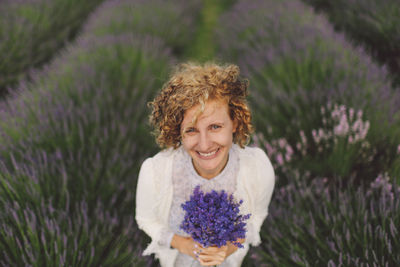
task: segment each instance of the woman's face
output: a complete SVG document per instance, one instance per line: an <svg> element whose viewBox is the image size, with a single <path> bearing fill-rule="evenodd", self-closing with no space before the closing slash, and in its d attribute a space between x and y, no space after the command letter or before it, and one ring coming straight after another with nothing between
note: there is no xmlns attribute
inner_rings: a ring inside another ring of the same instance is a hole
<svg viewBox="0 0 400 267"><path fill-rule="evenodd" d="M218 175L223 169L227 163L229 150L232 146L233 134L236 130L236 123L232 121L230 117L227 103L220 100L208 100L205 105L205 111L198 116L195 126L193 123L193 119L201 109L199 104L187 110L184 115L183 121L181 125L182 140L182 144L184 148L190 155L192 159L194 167L200 176L210 179Z"/></svg>

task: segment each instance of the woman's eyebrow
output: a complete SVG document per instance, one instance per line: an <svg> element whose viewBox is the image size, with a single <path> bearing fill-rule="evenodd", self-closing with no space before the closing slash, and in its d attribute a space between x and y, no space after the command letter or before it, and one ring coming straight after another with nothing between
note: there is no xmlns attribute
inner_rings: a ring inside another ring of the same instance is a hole
<svg viewBox="0 0 400 267"><path fill-rule="evenodd" d="M191 125L181 128L184 130L190 129L194 129L197 127Z"/></svg>

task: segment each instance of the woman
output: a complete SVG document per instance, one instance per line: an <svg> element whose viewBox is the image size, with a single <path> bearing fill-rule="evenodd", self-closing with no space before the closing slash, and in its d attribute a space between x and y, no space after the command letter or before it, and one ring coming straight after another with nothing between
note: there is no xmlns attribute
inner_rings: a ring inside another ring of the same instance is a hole
<svg viewBox="0 0 400 267"><path fill-rule="evenodd" d="M239 68L234 65L223 66L210 63L202 65L187 63L179 66L156 98L150 104L152 111L150 122L154 126L158 145L164 149L153 157L146 159L142 165L139 175L136 197L136 220L140 228L153 239L142 255L155 254L162 266L239 266L251 245L255 246L260 243L259 231L267 215L274 184L274 172L269 160L261 149L246 146L253 129L251 123L251 114L246 101L248 82L239 79ZM236 200L243 200L241 207L241 214L252 214L246 225L246 238L238 241L245 247L239 249L231 243L221 248L215 247L203 248L178 227L185 216L181 204L188 200L193 190L198 184L204 192L212 190L224 190L234 195Z"/></svg>

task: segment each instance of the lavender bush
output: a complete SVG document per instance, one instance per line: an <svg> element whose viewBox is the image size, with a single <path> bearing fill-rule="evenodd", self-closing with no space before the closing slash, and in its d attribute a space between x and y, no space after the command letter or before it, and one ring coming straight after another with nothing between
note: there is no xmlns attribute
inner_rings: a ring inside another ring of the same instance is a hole
<svg viewBox="0 0 400 267"><path fill-rule="evenodd" d="M204 247L217 246L219 247L227 245L228 242L231 242L240 248L244 246L236 240L241 239L246 237L245 221L250 218L250 214L244 215L240 215L239 208L243 201L235 202L233 195L229 195L223 190L219 192L213 190L207 194L201 191L200 186L196 186L189 200L181 205L185 212L185 216L180 228L190 235L193 239Z"/></svg>
<svg viewBox="0 0 400 267"><path fill-rule="evenodd" d="M0 266L7 266L99 266L109 266L113 265L124 266L139 264L150 267L151 261L140 258L143 237L135 229L133 216L130 211L132 197L132 192L126 190L127 183L121 183L112 192L111 201L106 202L106 195L95 198L88 198L88 192L83 190L81 200L75 199L74 193L71 189L74 182L60 156L54 157L46 156L46 151L36 155L29 155L36 160L35 164L20 164L15 162L15 169L11 173L3 164L0 168L0 218ZM61 172L57 173L54 168L62 168ZM50 190L57 190L49 197ZM52 171L47 164L52 164ZM118 208L111 207L116 204Z"/></svg>
<svg viewBox="0 0 400 267"><path fill-rule="evenodd" d="M139 139L142 132L148 130L144 124L139 126L124 124L120 126L119 121L127 123L128 119L133 122L140 120L146 121L146 110L141 109L161 85L163 76L167 74L167 66L172 65L169 52L160 40L149 37L138 41L132 36L110 36L89 40L81 40L76 47L71 48L69 55L53 63L53 68L37 78L36 83L20 89L4 103L2 103L1 122L2 135L0 138L4 151L17 144L24 147L36 144L40 147L48 143L54 146L60 145L59 141L72 145L84 144L90 140L89 136L85 137L86 133L95 133L106 138L112 138L115 132L125 138L126 132L135 133ZM73 141L65 138L72 133L82 141ZM96 131L95 125L101 128L107 125L108 131L99 129L100 133ZM9 153L4 153L4 158L9 160ZM97 44L89 48L90 41Z"/></svg>
<svg viewBox="0 0 400 267"><path fill-rule="evenodd" d="M257 129L263 133L268 141L284 137L293 149L300 140L299 131L311 134L307 138L312 138L312 131L323 127L320 109L330 103L334 103L363 111L363 119L368 121L370 125L366 139L380 157L374 157L370 166L374 166L370 173L364 177L374 177L381 171L392 166L400 134L399 117L400 95L392 91L387 71L373 63L370 57L359 48L355 48L331 27L324 17L315 15L312 10L300 2L293 0L284 1L254 1L250 4L245 1L238 1L234 7L221 17L216 34L222 58L238 62L244 75L251 81L251 101L254 111L254 121ZM348 172L340 173L347 176L361 169L350 162ZM342 159L346 160L345 156L348 151L342 150ZM364 176L360 173L359 178Z"/></svg>
<svg viewBox="0 0 400 267"><path fill-rule="evenodd" d="M139 0L111 0L104 3L86 25L84 31L85 33L93 35L100 36L111 34L122 34L133 33L136 35L149 35L156 36L164 40L169 47L173 50L176 55L182 56L187 48L192 44L196 30L199 18L199 13L202 7L202 1L191 1L175 0L171 1L153 0L149 1Z"/></svg>
<svg viewBox="0 0 400 267"><path fill-rule="evenodd" d="M387 65L389 69L394 76L394 83L396 87L400 86L400 31L398 26L400 23L400 3L396 0L387 0L383 1L371 0L336 1L316 0L302 0L310 4L318 11L322 11L327 14L330 20L337 30L345 32L347 37L357 44L364 46L369 53L382 64Z"/></svg>
<svg viewBox="0 0 400 267"><path fill-rule="evenodd" d="M364 119L362 110L355 110L342 105L336 105L329 104L326 106L322 106L320 111L321 119L321 128L313 129L308 132L303 130L299 130L296 143L293 146L286 137L282 137L275 139L268 139L261 133L256 134L253 138L256 145L264 148L271 160L277 173L282 177L290 178L290 172L292 168L303 169L324 176L328 176L333 173L339 176L345 177L349 173L368 180L367 175L374 172L376 167L371 162L379 162L381 157L379 148L372 146L367 138L370 127L369 121ZM399 151L391 153L394 162L400 160ZM389 171L390 169L386 162L380 162L380 167L384 166ZM392 150L398 150L395 146ZM393 162L393 167L397 165Z"/></svg>
<svg viewBox="0 0 400 267"><path fill-rule="evenodd" d="M133 221L136 179L141 162L157 149L146 125L148 113L143 107L153 96L166 78L167 71L174 61L161 40L149 37L140 39L128 35L123 36L107 36L88 39L83 38L47 70L37 77L34 84L28 84L9 97L6 102L1 103L0 161L2 168L0 181L4 184L3 191L16 196L14 200L7 198L7 194L0 193L3 207L11 207L0 214L8 228L6 232L0 234L0 246L4 257L10 266L32 264L36 262L57 266L61 260L69 265L81 264L87 266L106 263L130 266L135 262L148 262L138 258L146 240ZM21 207L29 207L39 220L47 219L62 229L51 234L46 234L44 222L36 230L32 230L33 236L40 236L40 241L25 242L30 230L25 222L30 220L15 206L15 202ZM54 213L45 216L33 207L42 200L54 209ZM60 240L69 244L79 243L79 248L59 244ZM66 223L65 217L70 217L72 226ZM18 241L11 241L11 237L18 237ZM30 251L36 251L33 256L28 255ZM22 253L26 258L15 257ZM88 224L87 228L82 228L83 223ZM87 218L83 217L87 209ZM150 260L147 264L156 264ZM83 202L86 208L80 207ZM50 247L41 248L45 244Z"/></svg>
<svg viewBox="0 0 400 267"><path fill-rule="evenodd" d="M7 0L1 2L0 9L0 96L4 96L8 87L14 86L23 78L29 78L31 70L40 67L51 60L56 52L58 51L74 38L84 22L87 18L88 14L94 10L103 0L78 1L62 0L53 1L45 0L37 0L33 1L29 0L13 1Z"/></svg>
<svg viewBox="0 0 400 267"><path fill-rule="evenodd" d="M385 174L379 175L371 184L356 188L328 186L329 177L314 179L310 183L297 173L293 172L292 183L275 191L274 196L271 202L270 213L266 223L262 229L262 237L263 241L259 248L250 250L250 257L256 266L376 266L395 266L400 260L399 254L400 244L398 238L400 219L398 212L400 201L400 189L398 185L393 184Z"/></svg>

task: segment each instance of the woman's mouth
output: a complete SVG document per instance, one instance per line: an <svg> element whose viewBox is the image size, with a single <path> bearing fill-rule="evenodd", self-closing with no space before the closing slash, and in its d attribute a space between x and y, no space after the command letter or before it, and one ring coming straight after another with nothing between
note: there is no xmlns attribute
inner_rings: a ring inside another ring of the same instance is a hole
<svg viewBox="0 0 400 267"><path fill-rule="evenodd" d="M199 158L206 159L210 159L215 157L216 156L220 149L219 148L215 150L207 153L204 153L197 151L197 154L201 157Z"/></svg>

